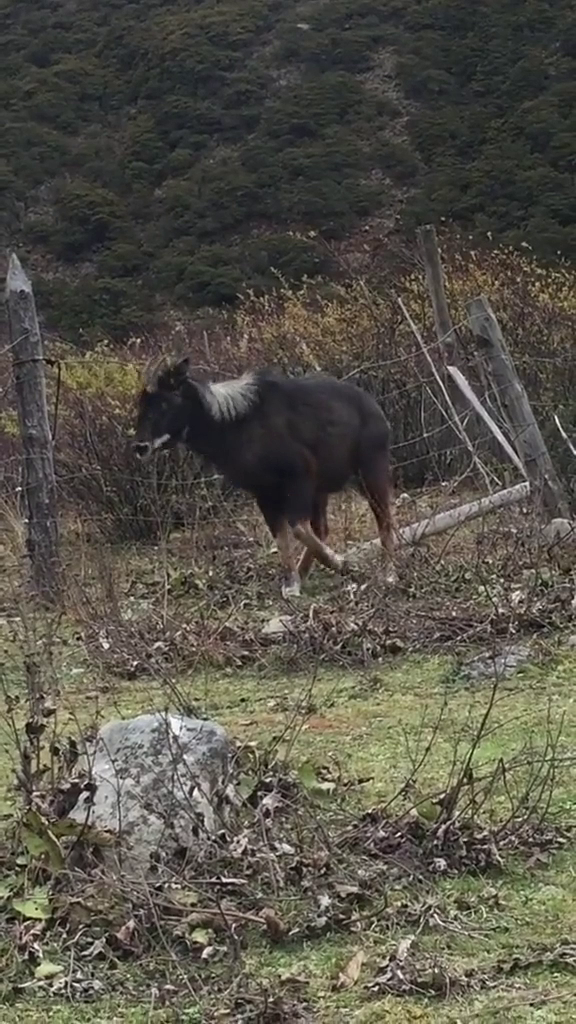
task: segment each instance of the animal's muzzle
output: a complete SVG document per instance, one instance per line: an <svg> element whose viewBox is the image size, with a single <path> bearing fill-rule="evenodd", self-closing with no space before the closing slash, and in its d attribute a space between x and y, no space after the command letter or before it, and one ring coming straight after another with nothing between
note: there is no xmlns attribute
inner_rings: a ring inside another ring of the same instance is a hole
<svg viewBox="0 0 576 1024"><path fill-rule="evenodd" d="M152 444L149 442L144 442L140 441L133 443L132 448L137 457L141 459L144 459L148 457L152 454L153 448Z"/></svg>
<svg viewBox="0 0 576 1024"><path fill-rule="evenodd" d="M133 449L135 453L139 458L144 459L152 455L155 451L164 449L172 443L172 438L170 433L166 433L150 441L135 441L133 444Z"/></svg>

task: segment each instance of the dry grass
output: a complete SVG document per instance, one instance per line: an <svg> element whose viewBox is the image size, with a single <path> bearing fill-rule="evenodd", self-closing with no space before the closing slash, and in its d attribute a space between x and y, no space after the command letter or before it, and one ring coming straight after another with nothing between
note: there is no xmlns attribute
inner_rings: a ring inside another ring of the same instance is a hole
<svg viewBox="0 0 576 1024"><path fill-rule="evenodd" d="M52 693L57 709L49 724L62 740L100 722L154 708L190 706L221 722L254 755L268 787L292 786L291 811L273 826L267 837L296 852L278 856L279 888L270 887L270 862L249 814L243 825L248 844L245 856L231 860L227 847L217 849L207 870L249 879L237 893L221 892L241 914L258 916L267 903L282 923L280 936L266 925L242 924L237 934L208 936L219 952L203 961L168 913L158 926L156 897L119 888L111 911L94 886L90 914L79 932L69 916L77 882L69 879L63 919L39 939L45 957L65 967L76 1020L203 1020L260 1021L340 1021L355 1013L361 1021L493 1020L506 1011L519 1020L553 1020L574 992L570 949L560 938L569 935L574 908L573 858L556 825L574 821L573 721L571 715L573 658L562 649L562 629L570 627L573 580L541 557L529 518L516 508L401 555L399 587L383 589L374 566L347 582L316 568L299 610L284 607L278 595L275 557L250 508L238 503L234 517L199 525L193 537L171 532L158 546L112 548L72 525L63 538L70 597L65 614L48 616L21 599L19 532L13 530L12 572L2 580L3 685L6 693L22 697L24 654L40 655L45 692ZM487 796L481 810L475 792L471 827L469 780L459 796L463 823L451 824L438 847L435 821L422 816L399 830L397 815L451 791L491 700L492 684L467 682L460 663L481 644L489 649L520 634L532 642L532 659L526 671L499 684L488 727L473 753L474 770ZM13 992L11 985L31 978L23 928L8 915L3 957L6 995L16 999L2 1020L70 1019L66 993L49 984ZM334 546L371 538L374 530L363 504L346 495L332 510ZM465 487L418 493L398 506L401 524L471 496ZM490 838L525 791L529 805L542 810L540 824ZM6 782L16 761L13 730L22 730L25 705L14 706L0 742ZM303 785L300 770L309 763L317 780L334 783L335 797L319 806ZM295 630L277 642L262 639L262 624L286 609L294 616ZM118 949L112 937L133 916L140 952ZM334 983L359 948L364 957L359 978L348 987ZM415 933L401 983L390 969L401 943ZM96 1006L84 1005L95 979L100 985ZM96 883L84 866L83 892ZM543 764L563 766L548 779ZM105 942L103 955L90 953L96 942ZM384 810L399 793L398 810ZM432 870L438 857L448 870ZM197 866L193 888L205 869Z"/></svg>

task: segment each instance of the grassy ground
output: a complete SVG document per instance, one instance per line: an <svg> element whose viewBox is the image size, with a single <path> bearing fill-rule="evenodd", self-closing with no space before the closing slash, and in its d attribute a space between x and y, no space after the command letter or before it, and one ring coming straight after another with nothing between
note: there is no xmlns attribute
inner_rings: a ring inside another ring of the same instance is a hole
<svg viewBox="0 0 576 1024"><path fill-rule="evenodd" d="M296 764L306 757L319 765L339 764L347 776L371 777L361 799L368 805L389 797L400 786L443 709L443 718L423 777L416 781L422 793L444 786L456 745L465 746L487 702L487 687L472 688L451 674L448 658L412 658L377 671L319 672L314 683L305 674L278 679L263 672L255 677L246 672L237 675L205 674L180 681L182 695L201 705L237 737L263 743L284 729L304 699L308 715L297 716L300 727L291 756ZM570 998L576 999L575 977L552 966L525 971L502 980L495 991L453 997L435 1004L414 997L377 999L361 985L377 973L377 966L410 930L388 919L359 935L338 935L301 943L287 951L256 946L246 952L245 972L257 985L277 986L282 975L302 977L305 996L322 1021L357 1020L440 1021L499 1020L513 1012L515 1020L548 1021L570 1020ZM570 852L560 852L529 865L512 858L501 872L489 877L471 876L440 881L433 888L440 923L426 928L417 940L423 954L434 954L455 968L477 967L571 937L576 917L576 861ZM494 716L492 732L477 754L480 760L511 756L512 751L537 747L543 740L543 721L554 728L567 711L559 754L568 753L576 741L575 717L570 713L576 660L569 655L522 673L503 685ZM31 997L3 1009L3 1022L50 1019L57 1021L137 1021L149 1020L152 996L154 964L131 968L118 991L91 1007L57 1008ZM106 717L133 713L162 705L165 696L151 684L113 686L107 694L88 687L70 658L65 703L76 718ZM359 947L367 954L360 982L346 994L332 991L334 978ZM555 793L554 807L566 819L574 819L576 781L573 769L565 771ZM200 1020L193 1000L188 1008L154 1010L154 1020Z"/></svg>
<svg viewBox="0 0 576 1024"><path fill-rule="evenodd" d="M362 1022L571 1021L576 997L576 959L566 953L576 920L576 858L571 847L550 850L544 840L528 854L506 852L500 870L411 879L374 892L375 905L356 926L274 945L255 932L246 939L233 985L215 1000L197 962L162 948L140 960L85 960L85 971L103 984L96 1001L74 1003L34 986L14 994L10 982L30 978L12 919L0 939L0 966L5 983L1 1023L53 1021L63 1024L203 1020ZM98 722L185 702L225 725L236 739L266 748L280 738L296 772L305 760L343 782L355 782L346 798L349 814L384 803L400 789L432 737L430 753L412 781L411 802L447 787L465 757L490 698L491 684L467 682L449 645L407 643L397 656L383 655L377 663L323 657L322 647L293 661L279 660L275 648L258 649L255 657L210 666L199 657L129 676L130 650L122 657L122 672L107 657L107 644L116 642L112 624L106 633L94 591L74 616L23 620L6 606L2 629L2 675L5 692L23 695L23 653L42 652L46 684L58 688L56 730L62 737ZM485 817L500 821L551 737L558 736L553 755L561 763L547 817L572 822L576 816L576 769L569 758L576 744L573 683L576 657L552 628L539 634L530 666L499 685L490 723L475 755L477 771L520 754L529 765L498 785L484 809ZM417 931L412 949L424 976L432 963L455 979L472 970L477 982L434 999L427 994L383 995L369 988L399 944ZM114 565L114 594L133 618L161 605L173 600L155 561L130 555ZM13 726L7 717L0 726L0 772L5 813L14 805L9 789L16 757ZM70 978L80 963L74 938L44 939L44 956L62 965ZM468 551L462 551L437 587L470 588ZM359 949L364 957L359 977L349 989L335 989L334 981ZM332 584L320 573L311 582L307 607L310 616L318 600L330 605ZM259 623L279 608L272 581L253 600ZM193 621L203 594L189 588L180 600L179 623ZM275 906L291 925L299 920L292 891L279 892ZM357 882L364 867L360 860L347 862L348 881ZM15 708L14 721L21 730L22 708ZM329 882L315 879L320 897ZM244 1003L233 1002L241 990Z"/></svg>

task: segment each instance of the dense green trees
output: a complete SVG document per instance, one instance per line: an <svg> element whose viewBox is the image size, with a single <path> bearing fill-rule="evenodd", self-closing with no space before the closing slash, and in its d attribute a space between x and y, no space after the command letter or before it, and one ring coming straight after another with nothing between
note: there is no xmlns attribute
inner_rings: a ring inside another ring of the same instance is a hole
<svg viewBox="0 0 576 1024"><path fill-rule="evenodd" d="M401 34L402 77L407 94L420 105L411 118L411 134L414 146L427 167L410 210L414 218L443 216L481 230L492 230L495 236L512 243L526 242L543 257L576 257L576 69L574 39L576 22L573 5L565 0L556 2L508 0L495 6L486 0L471 5L440 0L422 4L408 4L394 20Z"/></svg>
<svg viewBox="0 0 576 1024"><path fill-rule="evenodd" d="M544 257L575 256L576 19L570 0L502 0L498 5L486 0L323 0L305 13L296 0L171 0L102 1L5 0L3 26L6 57L1 70L0 121L6 161L0 164L1 226L9 242L39 254L38 266L51 268L42 284L44 307L61 330L123 335L167 299L191 306L231 303L242 286L268 287L278 272L293 280L330 269L325 249L312 233L339 239L389 203L391 190L408 188L405 224L444 217L512 243L528 242ZM390 52L397 57L396 82L390 70Z"/></svg>

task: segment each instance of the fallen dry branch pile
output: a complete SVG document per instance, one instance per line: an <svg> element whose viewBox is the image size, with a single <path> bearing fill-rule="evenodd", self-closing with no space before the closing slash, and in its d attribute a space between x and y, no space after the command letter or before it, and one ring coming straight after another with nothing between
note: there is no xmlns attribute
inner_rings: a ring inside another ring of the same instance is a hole
<svg viewBox="0 0 576 1024"><path fill-rule="evenodd" d="M500 639L541 634L571 626L576 589L573 575L552 564L522 520L518 526L503 524L501 530L479 535L460 554L442 559L442 553L424 546L405 551L398 559L399 581L394 587L384 583L368 563L349 577L332 576L320 569L310 580L307 594L296 603L279 605L273 567L255 564L253 548L223 552L207 573L201 568L180 568L166 581L167 600L162 614L158 610L157 592L163 583L148 582L144 571L131 583L129 596L119 593L114 604L97 599L85 607L82 635L89 656L118 678L161 677L208 664L217 667L265 666L272 658L293 669L318 661L346 666L367 665L404 652L445 651L456 653Z"/></svg>

